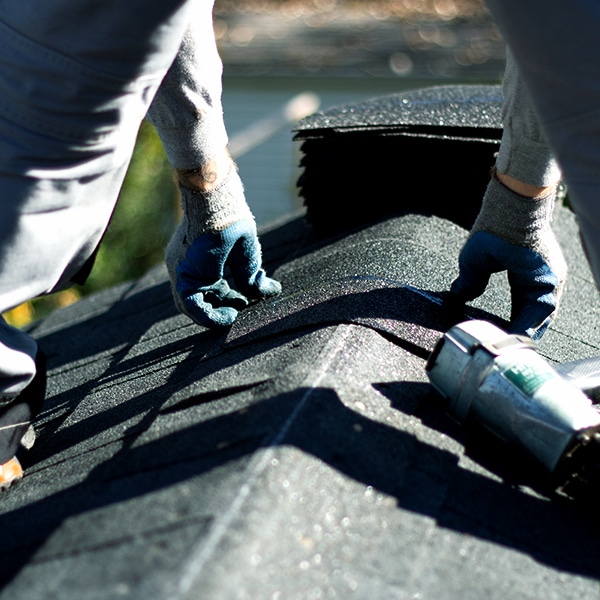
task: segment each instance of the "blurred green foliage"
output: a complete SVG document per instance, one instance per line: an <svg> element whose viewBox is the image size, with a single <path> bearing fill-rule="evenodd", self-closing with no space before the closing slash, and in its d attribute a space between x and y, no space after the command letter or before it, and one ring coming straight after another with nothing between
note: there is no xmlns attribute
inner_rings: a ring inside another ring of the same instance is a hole
<svg viewBox="0 0 600 600"><path fill-rule="evenodd" d="M150 268L163 260L165 247L176 226L179 216L179 206L178 193L170 166L155 130L148 122L144 121L139 132L135 149L119 198L115 212L103 239L92 271L85 285L33 300L4 315L11 324L20 327L44 316L56 308L66 305L86 295L128 280L139 278Z"/></svg>
<svg viewBox="0 0 600 600"><path fill-rule="evenodd" d="M132 160L120 194L115 212L101 245L93 270L83 289L83 293L90 293L124 281L137 278L163 259L165 246L174 230L178 217L178 195L172 172L157 134L151 125L144 120L141 127Z"/></svg>

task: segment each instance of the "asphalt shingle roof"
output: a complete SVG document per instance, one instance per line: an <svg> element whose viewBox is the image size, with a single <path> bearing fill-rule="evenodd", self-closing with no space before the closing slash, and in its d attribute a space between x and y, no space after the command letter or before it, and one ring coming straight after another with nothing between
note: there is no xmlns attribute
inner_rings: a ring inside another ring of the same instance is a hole
<svg viewBox="0 0 600 600"><path fill-rule="evenodd" d="M476 598L597 598L600 568L597 518L572 503L550 498L545 492L545 477L531 460L475 427L459 425L448 415L446 403L429 385L424 368L427 356L447 326L439 298L457 274L457 259L467 229L438 216L407 211L329 237L315 236L302 215L294 215L261 231L266 268L284 284L282 296L247 308L228 332L213 332L197 326L176 312L162 265L141 279L106 291L52 314L31 330L49 356L49 398L38 424L39 440L24 460L27 477L0 499L0 599L215 598ZM571 269L561 313L539 348L550 362L600 354L597 291L580 249L574 217L563 207L554 220ZM508 312L508 288L500 275L468 314L502 323Z"/></svg>

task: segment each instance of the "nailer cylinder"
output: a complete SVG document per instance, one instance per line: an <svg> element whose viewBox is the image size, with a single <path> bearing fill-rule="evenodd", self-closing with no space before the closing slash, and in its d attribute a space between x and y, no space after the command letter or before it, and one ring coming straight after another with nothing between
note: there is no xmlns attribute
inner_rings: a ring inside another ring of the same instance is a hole
<svg viewBox="0 0 600 600"><path fill-rule="evenodd" d="M453 412L461 421L472 415L490 430L508 442L520 445L539 460L552 473L578 437L587 430L596 430L600 425L600 415L592 406L591 400L577 387L559 375L553 367L539 355L534 342L523 336L510 335L488 322L472 320L454 326L440 339L428 361L426 369L431 382L436 389L449 400Z"/></svg>

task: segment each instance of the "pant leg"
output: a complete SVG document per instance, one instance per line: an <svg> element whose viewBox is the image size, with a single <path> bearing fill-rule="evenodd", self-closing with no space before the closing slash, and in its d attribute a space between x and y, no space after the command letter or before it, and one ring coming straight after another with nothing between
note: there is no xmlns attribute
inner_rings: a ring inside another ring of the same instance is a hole
<svg viewBox="0 0 600 600"><path fill-rule="evenodd" d="M540 126L538 117L518 70L511 51L507 47L506 66L503 81L503 133L496 163L499 173L507 174L522 182L537 186L544 187L556 184L561 178L559 166Z"/></svg>
<svg viewBox="0 0 600 600"><path fill-rule="evenodd" d="M139 125L177 52L195 1L163 0L149 3L136 0L120 3L101 0L0 0L0 211L3 216L0 222L0 314L24 301L66 285L94 251L108 223L132 153ZM15 454L24 427L38 409L23 399L35 383L37 348L34 340L0 322L0 462Z"/></svg>
<svg viewBox="0 0 600 600"><path fill-rule="evenodd" d="M600 4L595 0L527 0L487 0L487 4L513 52L546 136L558 160L569 191L569 199L577 217L584 244L596 281L600 286L600 35Z"/></svg>
<svg viewBox="0 0 600 600"><path fill-rule="evenodd" d="M0 364L5 378L2 393L0 393L0 465L15 455L19 447L21 440L29 428L31 422L41 409L45 395L46 381L45 355L38 350L34 340L22 332L10 326L0 317Z"/></svg>

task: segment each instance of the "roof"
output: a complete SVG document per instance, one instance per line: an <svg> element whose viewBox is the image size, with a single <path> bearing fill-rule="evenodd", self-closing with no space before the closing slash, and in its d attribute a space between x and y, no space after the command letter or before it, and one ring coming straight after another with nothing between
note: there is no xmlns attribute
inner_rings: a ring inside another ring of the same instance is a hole
<svg viewBox="0 0 600 600"><path fill-rule="evenodd" d="M531 460L475 427L459 425L448 415L446 402L430 387L424 368L427 357L447 325L439 300L457 273L457 257L468 231L451 219L401 206L395 211L362 225L327 235L311 227L300 213L261 230L265 268L283 283L283 295L247 308L229 331L204 330L175 311L164 267L159 266L142 278L87 298L38 322L31 331L49 356L49 395L38 425L39 440L24 460L27 477L1 498L0 599L189 598L427 598L476 599L597 597L600 572L598 520L572 503L549 497L544 476ZM579 244L575 220L568 210L560 207L554 222L571 270L561 312L539 347L550 362L600 354L596 289ZM500 275L467 314L505 324L510 294Z"/></svg>

